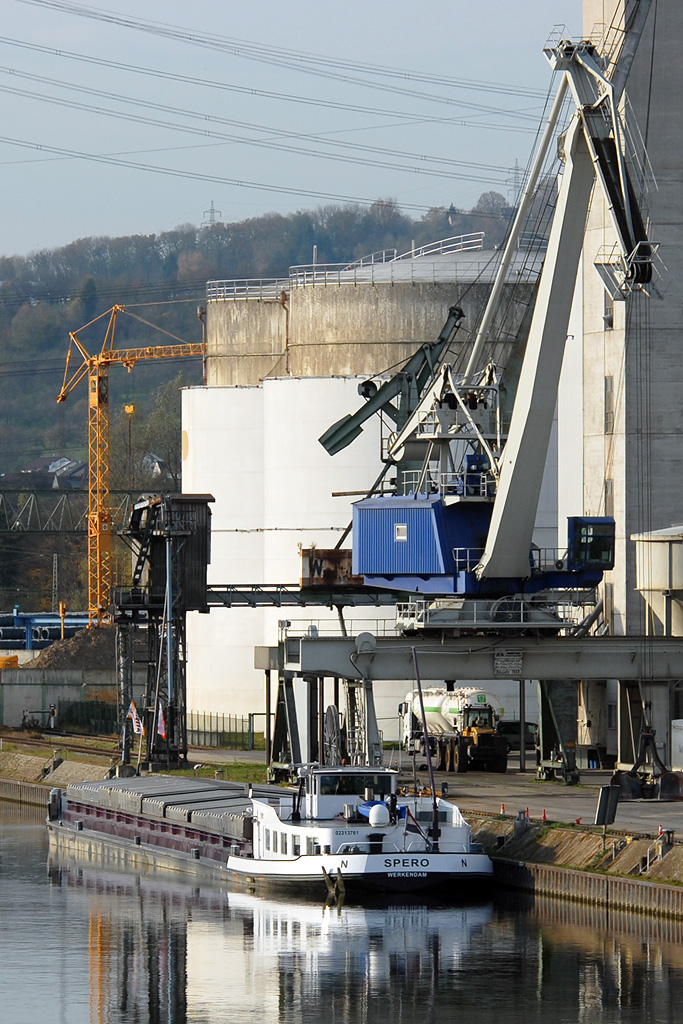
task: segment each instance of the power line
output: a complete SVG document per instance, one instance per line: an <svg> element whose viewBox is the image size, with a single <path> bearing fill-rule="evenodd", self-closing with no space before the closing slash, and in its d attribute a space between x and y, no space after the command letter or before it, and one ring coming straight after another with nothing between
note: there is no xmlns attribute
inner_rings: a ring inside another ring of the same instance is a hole
<svg viewBox="0 0 683 1024"><path fill-rule="evenodd" d="M244 180L220 175L162 167L156 165L141 163L101 154L93 154L19 139L7 136L0 136L0 141L17 147L55 154L113 166L125 167L134 170L140 170L183 179L221 184L279 194L303 196L314 199L356 204L364 206L372 206L378 200L310 189L297 188ZM402 209L424 213L432 207L421 204L402 203Z"/></svg>
<svg viewBox="0 0 683 1024"><path fill-rule="evenodd" d="M115 299L117 303L129 307L137 305L166 305L204 301L206 292L206 278L201 278L179 283L168 281L153 282L146 284L105 285L99 284L97 288L98 299ZM53 305L63 305L76 299L75 290L80 286L74 285L71 291L57 291L49 288L25 290L18 294L2 291L0 285L0 308L10 309L19 307L29 302L46 302ZM184 295L190 294L192 298L177 298L152 301L156 296L168 296L169 292ZM149 297L149 302L133 302L124 300L127 293L139 299L145 296ZM10 288L11 282L5 282L6 286ZM31 258L24 258L30 264ZM51 250L57 252L62 250Z"/></svg>
<svg viewBox="0 0 683 1024"><path fill-rule="evenodd" d="M57 57L145 76L250 96L341 111L390 117L413 123L416 119L415 115L405 111L373 107L303 95L295 95L276 90L268 90L255 87L249 87L157 69L153 69L36 44L0 35L0 42L19 48L52 55ZM465 120L465 119L420 113L419 123L429 123L487 128L493 130L529 132L529 128L517 127ZM481 108L490 113L515 115L515 112L502 111L499 107ZM508 95L515 95L516 87L500 86ZM485 83L473 83L470 87L486 89ZM544 94L539 90L537 94L540 99Z"/></svg>
<svg viewBox="0 0 683 1024"><path fill-rule="evenodd" d="M473 83L469 80L366 63L315 53L291 50L243 40L190 30L146 20L137 19L60 0L22 0L22 2L143 32L222 52L227 52L239 57L295 70L299 72L337 79L349 83L372 87L447 103L449 98L437 96L433 97L404 87L390 87L356 80L328 70L333 67L378 77L418 81L454 88L474 89L505 95L515 93L522 96L539 97L543 93L533 88L516 86L514 90L501 83L481 82Z"/></svg>
<svg viewBox="0 0 683 1024"><path fill-rule="evenodd" d="M203 127L195 131L203 136L222 138L242 144L280 148L271 138L312 141L333 147L402 158L419 162L422 166L431 163L454 167L464 167L492 172L502 176L508 171L496 165L409 152L404 149L392 149L330 138L331 133L305 133L209 114L205 111L197 111L181 108L102 90L85 87L61 80L19 71L13 68L0 66L0 70L13 78L21 78L59 88L143 108L200 120L203 126L208 122L266 133L265 139L253 138L209 132ZM44 102L56 103L68 106L72 105L70 101L60 99L52 94L46 95L25 91L13 86L0 86L1 91L18 94ZM76 104L76 108L137 121L137 116ZM193 131L183 125L143 120L143 123L150 123L176 130ZM315 151L290 148L289 151L319 156ZM339 159L339 155L335 153L332 158ZM376 166L385 166L379 162Z"/></svg>
<svg viewBox="0 0 683 1024"><path fill-rule="evenodd" d="M64 361L62 360L58 365L43 367L37 367L30 365L30 362L0 362L0 377L8 377L29 375L33 377L37 375L51 375L62 374L64 371ZM173 358L176 363L187 362L199 363L201 360L201 356L182 356ZM2 369L6 366L11 366L13 369Z"/></svg>
<svg viewBox="0 0 683 1024"><path fill-rule="evenodd" d="M406 173L438 177L450 180L473 180L491 184L505 184L504 171L500 169L497 178L437 170L426 166L409 166L340 153L327 153L260 139L250 139L188 125L184 125L120 111L116 111L54 96L45 96L10 86L0 85L0 91L38 100L42 102L150 126L229 142L303 155L314 158L394 170ZM412 154L406 154L407 158L419 161L431 161L432 157L422 157ZM177 113L212 120L210 117L175 109ZM332 140L316 139L326 145L345 145ZM160 107L156 109L174 109ZM374 148L357 146L357 148Z"/></svg>

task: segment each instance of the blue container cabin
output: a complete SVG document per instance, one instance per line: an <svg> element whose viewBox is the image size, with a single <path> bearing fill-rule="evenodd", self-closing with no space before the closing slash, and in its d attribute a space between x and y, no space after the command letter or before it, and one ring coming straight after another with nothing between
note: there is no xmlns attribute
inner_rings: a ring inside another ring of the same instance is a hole
<svg viewBox="0 0 683 1024"><path fill-rule="evenodd" d="M456 576L461 570L473 569L483 551L490 522L491 506L489 502L462 501L447 505L439 495L387 496L363 499L353 505L353 573L365 576L367 582L415 592L434 593L456 593Z"/></svg>
<svg viewBox="0 0 683 1024"><path fill-rule="evenodd" d="M548 589L592 588L600 582L604 571L614 566L615 521L608 517L569 517L567 559L558 557L555 565L540 568L534 565L533 551L529 556L529 576L524 579L477 579L474 571L484 551L493 504L486 500L445 500L438 493L405 496L386 496L363 499L353 505L353 573L364 577L367 584L415 593L434 594L456 594L475 597L537 592Z"/></svg>

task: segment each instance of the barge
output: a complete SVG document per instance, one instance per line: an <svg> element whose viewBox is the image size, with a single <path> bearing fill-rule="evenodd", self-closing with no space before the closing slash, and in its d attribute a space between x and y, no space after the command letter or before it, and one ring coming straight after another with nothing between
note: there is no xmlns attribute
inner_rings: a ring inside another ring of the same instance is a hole
<svg viewBox="0 0 683 1024"><path fill-rule="evenodd" d="M493 864L471 837L471 828L455 805L441 797L398 793L397 772L388 768L310 765L299 768L299 785L295 788L165 776L152 776L77 783L51 791L47 825L52 850L72 851L103 864L121 866L136 870L169 870L206 878L208 874L246 891L292 890L314 894L383 891L419 892L437 888L441 896L460 896L493 884Z"/></svg>

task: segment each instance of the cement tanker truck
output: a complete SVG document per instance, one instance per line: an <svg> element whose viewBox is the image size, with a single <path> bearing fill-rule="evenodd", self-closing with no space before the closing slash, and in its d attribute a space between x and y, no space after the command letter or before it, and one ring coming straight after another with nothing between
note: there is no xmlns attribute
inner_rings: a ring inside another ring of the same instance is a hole
<svg viewBox="0 0 683 1024"><path fill-rule="evenodd" d="M496 697L478 688L462 688L454 690L443 688L423 688L423 695L426 723L431 749L436 758L436 769L461 773L475 769L504 773L507 769L507 741L495 731L503 711ZM417 754L425 752L424 736L418 691L411 691L400 705L398 711L402 721L401 740L404 748Z"/></svg>

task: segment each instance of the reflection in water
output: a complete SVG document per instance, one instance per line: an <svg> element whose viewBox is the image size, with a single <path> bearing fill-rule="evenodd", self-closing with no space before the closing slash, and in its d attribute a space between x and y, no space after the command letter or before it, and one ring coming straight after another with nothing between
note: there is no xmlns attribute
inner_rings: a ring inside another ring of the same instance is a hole
<svg viewBox="0 0 683 1024"><path fill-rule="evenodd" d="M441 973L459 970L465 950L492 918L492 904L456 908L420 905L394 906L326 906L196 888L146 876L116 875L69 859L55 858L49 862L50 881L65 891L66 900L87 898L89 918L89 973L91 1024L120 1019L179 1022L189 1020L321 1021L321 1007L327 1022L364 1020L400 1011L404 1020L429 1020Z"/></svg>
<svg viewBox="0 0 683 1024"><path fill-rule="evenodd" d="M197 899L192 890L155 884L130 876L105 874L73 862L67 863L52 860L47 863L51 885L65 889L68 905L72 894L78 897L79 906L73 910L88 910L88 976L90 1024L104 1024L111 1021L144 1021L150 1024L183 1024L187 1019L187 968L188 922ZM206 906L222 908L223 901L218 895Z"/></svg>
<svg viewBox="0 0 683 1024"><path fill-rule="evenodd" d="M493 903L454 907L431 904L324 907L185 885L163 875L114 874L74 860L53 860L45 877L46 841L41 821L0 807L0 904L4 921L0 934L0 1003L3 1019L16 1024L33 1024L44 1019L71 1024L251 1024L336 1024L437 1022L599 1024L683 1021L678 991L683 979L683 924L672 921L655 921L557 901L504 897Z"/></svg>
<svg viewBox="0 0 683 1024"><path fill-rule="evenodd" d="M53 863L52 880L87 897L96 924L91 931L91 1024L121 1020L169 1021L350 1022L370 1021L437 1022L454 1013L480 1021L568 1021L595 1024L599 1021L667 1021L679 1019L670 995L683 977L683 928L679 922L656 922L557 901L508 898L493 904L452 907L426 904L378 906L321 906L183 886L145 877L116 876L69 862Z"/></svg>

